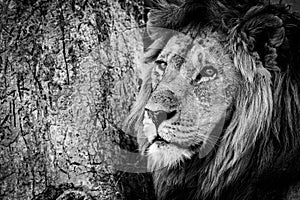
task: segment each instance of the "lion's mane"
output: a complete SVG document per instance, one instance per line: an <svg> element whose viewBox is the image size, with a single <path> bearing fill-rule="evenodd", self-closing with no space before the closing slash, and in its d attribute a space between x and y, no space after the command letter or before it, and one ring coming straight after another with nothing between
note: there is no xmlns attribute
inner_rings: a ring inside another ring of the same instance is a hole
<svg viewBox="0 0 300 200"><path fill-rule="evenodd" d="M234 102L233 111L230 119L223 131L222 137L212 152L205 158L200 158L196 155L179 166L169 169L161 169L153 173L156 192L159 199L214 199L229 200L283 199L290 185L300 180L300 55L300 20L296 13L291 13L288 6L277 4L265 4L261 1L255 0L250 1L244 0L212 0L208 1L200 0L188 0L181 4L170 4L163 0L159 0L149 15L148 28L158 27L181 31L187 27L191 30L196 31L209 27L226 35L225 41L227 50L232 56L234 64L242 76L243 83ZM145 64L146 72L140 93L132 112L127 121L128 127L134 124L140 138L146 137L141 134L141 123L145 106L151 94L150 64ZM146 52L146 63L156 56L168 38L156 33L153 38L152 50ZM160 29L152 29L157 32Z"/></svg>

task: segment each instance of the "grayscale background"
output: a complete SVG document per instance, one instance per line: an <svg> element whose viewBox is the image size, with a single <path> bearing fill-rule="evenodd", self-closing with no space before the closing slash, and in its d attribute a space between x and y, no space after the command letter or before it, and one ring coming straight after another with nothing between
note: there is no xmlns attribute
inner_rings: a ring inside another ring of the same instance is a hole
<svg viewBox="0 0 300 200"><path fill-rule="evenodd" d="M122 199L153 199L153 189L148 174L135 173L130 160L126 163L128 158L125 152L130 152L133 157L139 155L135 150L136 146L122 130L122 122L129 112L138 90L140 70L138 63L143 51L142 32L145 26L145 12L144 1L133 0L0 0L0 150L0 200L21 200L92 199L99 200ZM285 0L293 5L292 10L300 10L300 2L295 0Z"/></svg>

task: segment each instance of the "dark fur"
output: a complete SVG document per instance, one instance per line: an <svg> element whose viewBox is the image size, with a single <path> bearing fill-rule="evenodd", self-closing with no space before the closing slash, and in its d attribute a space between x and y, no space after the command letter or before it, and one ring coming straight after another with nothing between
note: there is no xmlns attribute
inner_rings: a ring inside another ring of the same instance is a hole
<svg viewBox="0 0 300 200"><path fill-rule="evenodd" d="M148 29L159 27L181 31L186 29L200 31L207 26L225 35L224 41L228 50L232 54L244 80L243 90L237 99L236 106L246 107L240 104L248 103L247 112L237 114L232 116L232 121L224 132L222 140L217 148L223 148L232 156L239 156L233 162L229 156L218 162L215 156L217 149L204 159L199 159L197 155L184 163L179 167L175 167L171 170L163 169L154 173L155 186L158 199L165 200L201 199L224 200L275 200L284 199L289 186L300 180L300 51L300 18L295 14L291 14L286 6L280 5L264 5L262 1L254 0L206 0L189 0L180 5L170 4L160 0L149 16ZM140 120L145 102L137 107L131 117L128 123L135 123ZM231 143L239 143L243 145L243 150L230 149ZM159 38L161 34L154 34L153 39L160 42L166 42L169 38ZM248 130L242 136L238 134L243 122ZM149 98L149 87L144 93L144 99ZM240 142L238 137L246 137L246 142ZM262 106L261 113L252 113L259 111L257 105ZM144 81L144 88L150 82ZM250 65L251 61L256 61L254 65ZM252 112L251 116L246 115Z"/></svg>

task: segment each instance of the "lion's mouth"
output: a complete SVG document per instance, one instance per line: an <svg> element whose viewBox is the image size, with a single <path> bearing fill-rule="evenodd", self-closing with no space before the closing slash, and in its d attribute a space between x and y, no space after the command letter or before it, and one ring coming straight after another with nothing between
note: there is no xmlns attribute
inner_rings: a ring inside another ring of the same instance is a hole
<svg viewBox="0 0 300 200"><path fill-rule="evenodd" d="M158 135L152 140L152 141L148 143L148 145L146 149L149 149L151 145L156 144L161 145L159 146L168 145L173 145L177 147L178 148L183 149L187 149L192 152L198 152L201 148L203 146L204 142L202 141L198 143L194 144L189 147L186 146L178 143L172 142L170 142L164 139Z"/></svg>
<svg viewBox="0 0 300 200"><path fill-rule="evenodd" d="M152 140L154 141L149 142L152 144L156 142L169 144L171 142L169 142L161 137L162 136L158 135Z"/></svg>
<svg viewBox="0 0 300 200"><path fill-rule="evenodd" d="M170 138L165 138L158 133L158 128L161 124L161 118L166 121L171 119L176 120L177 120L180 114L178 111L173 111L168 113L164 113L160 111L154 112L150 111L147 109L144 114L143 126L144 126L143 130L145 135L146 135L148 140L147 144L145 144L143 152L147 152L147 151L152 145L165 146L172 145L170 146L175 146L180 149L183 149L188 150L192 152L196 152L200 150L203 145L203 141L195 144L191 146L184 144L178 143L170 140ZM159 116L162 115L165 114L165 116ZM156 117L152 116L156 114Z"/></svg>
<svg viewBox="0 0 300 200"><path fill-rule="evenodd" d="M151 146L155 144L159 146L171 145L172 143L164 139L159 135L157 134L154 139L153 139L149 141L148 139L148 142L145 147L146 147L143 152L144 153L148 151Z"/></svg>

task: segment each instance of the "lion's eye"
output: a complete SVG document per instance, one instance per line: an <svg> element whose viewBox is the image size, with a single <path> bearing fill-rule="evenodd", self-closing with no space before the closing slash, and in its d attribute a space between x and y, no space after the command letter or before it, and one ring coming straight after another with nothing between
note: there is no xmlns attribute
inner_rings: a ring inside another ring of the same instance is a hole
<svg viewBox="0 0 300 200"><path fill-rule="evenodd" d="M200 73L203 77L213 77L216 73L217 75L217 70L213 67L211 66L207 66L203 68Z"/></svg>
<svg viewBox="0 0 300 200"><path fill-rule="evenodd" d="M203 68L192 81L191 83L194 84L199 84L199 83L211 80L215 78L217 73L217 69L213 68L215 67L209 66L207 66Z"/></svg>
<svg viewBox="0 0 300 200"><path fill-rule="evenodd" d="M157 65L158 69L165 71L163 70L165 70L167 66L167 62L166 62L162 60L156 60L155 63Z"/></svg>
<svg viewBox="0 0 300 200"><path fill-rule="evenodd" d="M165 71L167 67L167 62L160 60L156 60L155 62L155 66L152 73L153 87L154 88L156 88L158 84L162 79L164 75Z"/></svg>

